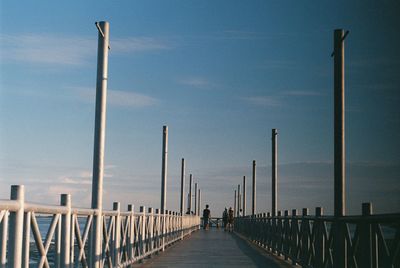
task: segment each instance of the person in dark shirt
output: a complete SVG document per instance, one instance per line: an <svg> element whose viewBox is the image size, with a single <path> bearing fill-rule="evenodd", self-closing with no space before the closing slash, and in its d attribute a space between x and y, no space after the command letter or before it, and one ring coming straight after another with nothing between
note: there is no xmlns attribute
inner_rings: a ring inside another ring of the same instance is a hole
<svg viewBox="0 0 400 268"><path fill-rule="evenodd" d="M227 230L228 218L228 212L226 207L223 213L222 218L224 226L224 230L226 231Z"/></svg>
<svg viewBox="0 0 400 268"><path fill-rule="evenodd" d="M230 206L228 213L228 231L232 232L233 231L234 215L233 209Z"/></svg>
<svg viewBox="0 0 400 268"><path fill-rule="evenodd" d="M207 204L205 209L203 211L203 228L206 230L208 230L209 226L209 221L211 214L210 215L209 205Z"/></svg>

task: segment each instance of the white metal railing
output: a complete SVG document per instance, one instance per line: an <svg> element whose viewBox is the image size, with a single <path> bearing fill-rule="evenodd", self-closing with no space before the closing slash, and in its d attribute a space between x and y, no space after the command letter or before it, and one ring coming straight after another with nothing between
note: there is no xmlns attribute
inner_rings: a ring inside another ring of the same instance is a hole
<svg viewBox="0 0 400 268"><path fill-rule="evenodd" d="M304 208L301 215L297 215L297 209L293 210L291 216L286 209L283 216L280 210L277 216L263 213L255 215L235 218L234 227L235 232L240 234L258 246L272 253L291 261L293 265L298 264L303 267L343 267L336 264L338 254L334 246L337 240L343 239L345 243L344 247L340 249L345 257L345 267L400 267L400 213L373 215L371 203L363 203L362 215L337 217L331 216L323 216L321 207L316 208L315 216L311 216L308 209Z"/></svg>
<svg viewBox="0 0 400 268"><path fill-rule="evenodd" d="M114 202L112 211L101 211L94 209L72 208L70 194L62 194L60 205L54 206L28 203L24 201L24 186L11 186L11 200L0 200L0 267L29 267L33 265L39 267L90 267L90 258L99 258L102 267L126 267L145 258L150 255L163 250L169 245L183 238L200 227L200 217L193 215L186 215L182 216L175 212L167 211L162 215L157 208L154 212L152 208L140 207L140 212L134 212L134 205L129 205L127 211L121 211L120 202ZM101 255L96 257L92 255L90 239L93 228L94 217L101 214ZM44 217L51 221L45 234L37 221Z"/></svg>

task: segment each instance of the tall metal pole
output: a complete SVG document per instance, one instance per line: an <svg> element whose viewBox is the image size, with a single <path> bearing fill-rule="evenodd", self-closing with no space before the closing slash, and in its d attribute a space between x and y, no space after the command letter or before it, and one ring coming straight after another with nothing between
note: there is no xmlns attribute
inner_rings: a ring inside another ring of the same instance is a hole
<svg viewBox="0 0 400 268"><path fill-rule="evenodd" d="M277 129L272 129L272 217L276 216L277 206L277 194L278 196L277 189L278 178L277 161L277 138L278 132L277 134Z"/></svg>
<svg viewBox="0 0 400 268"><path fill-rule="evenodd" d="M236 215L236 200L237 202L236 197L236 190L234 190L234 215Z"/></svg>
<svg viewBox="0 0 400 268"><path fill-rule="evenodd" d="M189 187L188 205L189 214L191 214L192 208L192 174L190 174Z"/></svg>
<svg viewBox="0 0 400 268"><path fill-rule="evenodd" d="M180 205L180 211L181 215L184 215L184 194L185 176L185 160L186 159L182 158L181 169L181 188Z"/></svg>
<svg viewBox="0 0 400 268"><path fill-rule="evenodd" d="M342 29L334 30L334 195L335 199L334 204L334 216L341 216L345 215L345 111L344 76L344 47L343 40L344 34Z"/></svg>
<svg viewBox="0 0 400 268"><path fill-rule="evenodd" d="M98 210L98 214L94 216L90 247L91 267L100 267L101 244L102 232L101 228L102 224L102 201L103 185L104 163L105 134L106 126L106 102L107 90L108 68L109 33L109 23L105 21L96 23L98 30L98 53L96 91L95 125L94 136L93 176L92 181L92 198L91 207Z"/></svg>
<svg viewBox="0 0 400 268"><path fill-rule="evenodd" d="M198 193L198 213L199 211L198 216L200 216L200 212L201 200L201 192L199 188ZM199 221L198 229L199 229L201 228L200 223ZM200 222L200 217L198 219Z"/></svg>
<svg viewBox="0 0 400 268"><path fill-rule="evenodd" d="M344 80L344 39L348 32L345 35L343 29L336 29L334 32L334 111L334 214L337 218L345 215L345 103ZM335 229L334 250L333 257L334 267L346 267L347 263L346 248L346 244L343 227L341 223L338 220L335 225Z"/></svg>
<svg viewBox="0 0 400 268"><path fill-rule="evenodd" d="M197 215L197 183L195 183L194 194L195 192L194 199L194 214Z"/></svg>
<svg viewBox="0 0 400 268"><path fill-rule="evenodd" d="M240 188L240 184L238 184L238 188L237 193L238 193L237 196L237 215L239 218L240 214L241 205L240 203L241 199L240 194L241 193Z"/></svg>
<svg viewBox="0 0 400 268"><path fill-rule="evenodd" d="M254 216L256 213L256 160L253 160L252 173L252 215Z"/></svg>
<svg viewBox="0 0 400 268"><path fill-rule="evenodd" d="M163 142L162 159L162 163L161 184L161 205L160 210L163 215L166 208L166 194L167 174L167 169L168 149L168 126L163 126Z"/></svg>
<svg viewBox="0 0 400 268"><path fill-rule="evenodd" d="M247 177L243 176L243 190L242 188L243 194L242 208L243 207L242 213L243 211L243 216L246 216L246 178Z"/></svg>
<svg viewBox="0 0 400 268"><path fill-rule="evenodd" d="M198 214L196 215L200 216L201 214L201 192L199 188L198 190L198 205L197 203L198 209Z"/></svg>

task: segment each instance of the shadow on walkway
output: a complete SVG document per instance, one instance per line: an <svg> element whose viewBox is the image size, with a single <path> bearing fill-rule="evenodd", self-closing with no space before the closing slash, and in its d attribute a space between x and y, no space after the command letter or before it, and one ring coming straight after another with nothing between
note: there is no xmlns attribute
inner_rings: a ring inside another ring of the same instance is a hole
<svg viewBox="0 0 400 268"><path fill-rule="evenodd" d="M186 239L177 243L163 252L147 260L142 264L135 265L134 267L223 267L262 267L266 268L291 267L291 266L272 257L267 254L257 250L246 241L231 233L226 232L222 229L211 228L207 231L201 230L194 233Z"/></svg>

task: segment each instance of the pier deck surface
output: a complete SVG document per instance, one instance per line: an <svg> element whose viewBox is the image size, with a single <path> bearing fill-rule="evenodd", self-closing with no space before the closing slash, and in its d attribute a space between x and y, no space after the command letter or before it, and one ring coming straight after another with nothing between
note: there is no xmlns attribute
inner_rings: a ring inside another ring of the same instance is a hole
<svg viewBox="0 0 400 268"><path fill-rule="evenodd" d="M256 247L251 245L246 241L232 233L226 232L222 229L211 228L209 231L201 230L194 233L183 241L179 242L158 255L154 256L150 259L146 260L142 265L138 265L137 267L202 267L262 267L266 268L285 267L293 267L288 264L283 262L268 254L256 249Z"/></svg>

